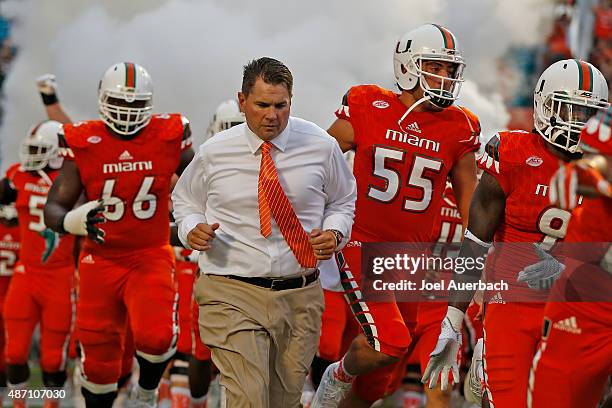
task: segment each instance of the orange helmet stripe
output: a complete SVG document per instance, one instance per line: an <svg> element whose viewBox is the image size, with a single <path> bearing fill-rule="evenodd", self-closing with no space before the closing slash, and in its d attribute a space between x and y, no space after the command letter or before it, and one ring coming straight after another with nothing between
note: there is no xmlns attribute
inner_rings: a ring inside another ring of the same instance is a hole
<svg viewBox="0 0 612 408"><path fill-rule="evenodd" d="M453 34L446 28L442 26L434 24L435 28L436 26L440 31L442 35L444 40L445 48L450 49L455 49L455 42Z"/></svg>
<svg viewBox="0 0 612 408"><path fill-rule="evenodd" d="M135 88L136 84L136 72L135 65L132 63L125 63L126 71L126 79L125 86L131 88Z"/></svg>
<svg viewBox="0 0 612 408"><path fill-rule="evenodd" d="M579 89L582 90L592 92L593 90L593 73L590 65L586 62L582 60L575 60L578 65L579 73Z"/></svg>

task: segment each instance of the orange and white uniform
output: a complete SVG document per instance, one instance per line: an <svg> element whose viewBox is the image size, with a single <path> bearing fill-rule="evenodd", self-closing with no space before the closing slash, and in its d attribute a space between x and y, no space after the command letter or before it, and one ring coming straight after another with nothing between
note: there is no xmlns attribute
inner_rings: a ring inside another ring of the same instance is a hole
<svg viewBox="0 0 612 408"><path fill-rule="evenodd" d="M28 244L20 245L19 262L15 267L3 308L6 338L5 355L7 364L26 364L28 360L32 334L36 326L40 323L41 329L41 369L46 372L57 372L65 369L70 334L73 323L75 261L74 257L75 237L70 235L62 236L58 246L46 263L42 263L42 255L45 249L45 240L39 233L46 229L43 218L43 210L52 181L58 176L60 170L52 170L42 177L40 173L23 171L18 163L7 169L6 177L17 192L16 207L18 215L20 241Z"/></svg>
<svg viewBox="0 0 612 408"><path fill-rule="evenodd" d="M541 343L534 358L529 381L528 405L535 408L553 406L561 408L580 407L596 407L604 391L608 379L612 372L612 304L609 297L612 292L612 232L610 228L612 208L612 189L606 179L595 169L571 163L560 168L551 184L561 205L571 208L577 204L576 185L590 187L601 196L583 199L582 205L573 210L565 239L566 269L553 288L545 308ZM608 159L612 156L612 145L610 141L610 127L612 120L612 107L590 120L582 132L580 144L584 150L591 153L607 155ZM561 174L565 175L563 179L557 178Z"/></svg>
<svg viewBox="0 0 612 408"><path fill-rule="evenodd" d="M570 212L551 205L547 196L549 180L558 168L559 159L548 150L546 141L538 134L521 131L501 132L490 140L485 149L485 153L479 159L479 166L497 180L505 195L505 212L494 236L494 251L488 255L485 271L487 282L506 282L515 300L521 298L520 303L504 300L505 292L485 293L484 346L483 356L487 398L497 408L522 406L526 400L529 371L540 337L544 306L549 292L545 290L539 291L530 289L526 284L517 282L518 273L526 267L539 261L532 244L539 242L550 245L562 240L565 235L570 216Z"/></svg>
<svg viewBox="0 0 612 408"><path fill-rule="evenodd" d="M186 259L194 251L186 249L175 247L175 251L179 251L176 262L176 282L178 294L178 309L179 335L177 345L177 351L184 354L193 356L200 360L210 360L211 356L209 349L204 345L200 339L198 320L199 314L199 308L193 294L193 288L198 272L198 265L192 262L178 259Z"/></svg>
<svg viewBox="0 0 612 408"><path fill-rule="evenodd" d="M181 114L161 114L153 116L149 124L131 139L121 139L114 136L100 120L64 125L64 134L60 136L60 152L65 159L74 161L78 169L87 200L104 198L110 205L103 214L107 221L100 226L105 232L105 243L100 245L86 237L79 260L80 290L77 312L77 335L83 350L83 377L88 389L101 393L114 391L121 371L121 361L128 315L137 353L152 362L164 362L175 352L177 337L177 325L175 311L177 295L173 279L174 259L172 248L169 244L169 217L168 200L171 177L178 167L182 151L190 147L191 142Z"/></svg>
<svg viewBox="0 0 612 408"><path fill-rule="evenodd" d="M412 112L400 126L398 122L407 110L397 94L374 85L363 85L350 88L335 116L350 122L354 131L355 157L353 170L357 183L357 195L355 219L350 240L342 251L345 261L341 276L347 298L365 336L374 350L396 357L402 357L407 351L411 338L408 327L416 324L416 303L369 302L360 297L362 272L361 267L362 243L381 242L433 242L432 229L439 212L448 174L455 164L466 154L478 150L480 128L477 118L466 109L453 106L439 112ZM353 384L354 391L362 400L373 401L383 396L392 380L393 365L370 374L357 377Z"/></svg>
<svg viewBox="0 0 612 408"><path fill-rule="evenodd" d="M4 305L9 286L13 273L14 268L19 259L20 241L18 225L8 226L0 223L0 305ZM0 372L5 372L5 359L4 355L5 341L5 334L4 315L0 312L0 328L2 331L0 334L0 350L2 350L2 354L0 357Z"/></svg>

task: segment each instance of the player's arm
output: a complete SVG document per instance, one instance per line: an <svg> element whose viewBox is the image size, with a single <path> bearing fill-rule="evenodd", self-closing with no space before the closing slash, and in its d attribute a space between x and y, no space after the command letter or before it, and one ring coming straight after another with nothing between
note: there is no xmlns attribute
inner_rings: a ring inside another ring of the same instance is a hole
<svg viewBox="0 0 612 408"><path fill-rule="evenodd" d="M342 151L345 152L355 148L354 137L354 132L352 124L348 120L339 118L335 120L327 131L330 135L336 139Z"/></svg>
<svg viewBox="0 0 612 408"><path fill-rule="evenodd" d="M351 122L350 110L355 110L356 106L354 105L355 99L351 93L352 88L347 92L345 93L342 99L340 108L335 113L337 119L332 124L327 131L330 135L336 139L342 151L345 152L355 148L356 147L355 140L354 128Z"/></svg>
<svg viewBox="0 0 612 408"><path fill-rule="evenodd" d="M468 225L458 258L484 259L490 247L496 230L503 217L505 205L505 195L496 178L488 173L484 173L475 191L470 208ZM449 373L453 372L453 381L457 383L459 378L457 354L461 345L461 328L465 312L475 291L467 291L451 291L448 310L441 324L441 330L435 347L430 355L430 359L423 375L422 382L429 382L429 387L434 389L440 375L442 391L449 386ZM478 281L483 271L478 262L472 262L473 267L468 268L466 263L466 270L464 274L453 273L453 279L457 283Z"/></svg>
<svg viewBox="0 0 612 408"><path fill-rule="evenodd" d="M506 198L503 190L495 177L485 172L477 186L472 199L469 211L469 218L466 233L460 249L459 257L475 259L479 258L484 259L490 247L497 229L504 215ZM465 312L475 291L451 291L449 301L450 306ZM453 273L453 279L457 282L476 282L482 275L481 262L475 262L473 268L467 268L463 274Z"/></svg>
<svg viewBox="0 0 612 408"><path fill-rule="evenodd" d="M81 195L83 189L80 178L80 174L75 162L70 160L65 160L58 176L50 189L44 211L44 220L46 225L54 231L65 233L62 222L67 213L72 210Z"/></svg>
<svg viewBox="0 0 612 408"><path fill-rule="evenodd" d="M49 192L44 211L44 220L47 227L59 233L68 233L80 236L86 236L98 243L104 243L104 231L96 226L105 220L101 214L104 209L104 200L93 200L73 208L78 203L83 191L79 170L75 162L71 160L64 160L62 167Z"/></svg>
<svg viewBox="0 0 612 408"><path fill-rule="evenodd" d="M477 174L475 154L474 152L468 152L455 164L450 173L450 177L454 192L457 202L457 206L462 219L462 225L464 229L467 227L471 200L477 184Z"/></svg>
<svg viewBox="0 0 612 408"><path fill-rule="evenodd" d="M51 74L45 74L37 78L37 86L40 93L43 104L44 104L48 119L56 121L64 124L72 122L70 118L62 107L57 96L57 85L55 75Z"/></svg>
<svg viewBox="0 0 612 408"><path fill-rule="evenodd" d="M189 120L183 116L181 118L183 122L183 135L182 139L183 149L181 153L179 164L175 172L177 176L180 176L188 165L190 164L195 154L191 145L191 141L192 133Z"/></svg>

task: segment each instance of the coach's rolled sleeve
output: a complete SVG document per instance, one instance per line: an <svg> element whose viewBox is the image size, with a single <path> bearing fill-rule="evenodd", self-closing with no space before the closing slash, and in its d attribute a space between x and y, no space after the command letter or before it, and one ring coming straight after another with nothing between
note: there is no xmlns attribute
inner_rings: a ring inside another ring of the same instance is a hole
<svg viewBox="0 0 612 408"><path fill-rule="evenodd" d="M336 250L340 250L347 243L351 233L351 229L353 222L355 207L355 203L357 195L356 190L356 181L337 143L334 143L330 156L326 182L324 189L327 196L327 201L325 207L323 221L323 229L334 229L339 231L343 234L344 238L339 244Z"/></svg>
<svg viewBox="0 0 612 408"><path fill-rule="evenodd" d="M173 210L173 214L178 227L178 235L180 240L186 248L191 248L188 243L187 236L192 229L199 223L208 223L205 214L207 197L205 169L202 150L201 149L186 168L180 177L172 193Z"/></svg>

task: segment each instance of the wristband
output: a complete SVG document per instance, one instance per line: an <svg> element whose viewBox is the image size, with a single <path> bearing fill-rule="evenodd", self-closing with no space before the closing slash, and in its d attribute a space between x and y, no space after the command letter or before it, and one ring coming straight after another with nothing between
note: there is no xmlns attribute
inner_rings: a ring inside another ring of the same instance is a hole
<svg viewBox="0 0 612 408"><path fill-rule="evenodd" d="M56 94L54 93L49 95L41 92L40 94L44 105L47 106L52 105L59 102Z"/></svg>
<svg viewBox="0 0 612 408"><path fill-rule="evenodd" d="M466 228L464 235L465 239L468 239L477 244L483 247L489 249L492 245L492 243L488 243L481 240L472 233L467 229Z"/></svg>

